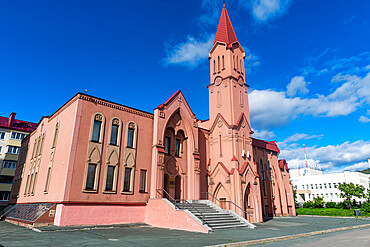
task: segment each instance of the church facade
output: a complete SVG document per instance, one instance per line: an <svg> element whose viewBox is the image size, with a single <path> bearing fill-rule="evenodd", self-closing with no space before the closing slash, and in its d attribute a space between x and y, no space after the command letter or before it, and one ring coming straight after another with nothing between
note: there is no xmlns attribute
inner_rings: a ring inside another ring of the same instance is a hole
<svg viewBox="0 0 370 247"><path fill-rule="evenodd" d="M154 200L160 198L179 200L210 200L222 208L233 210L238 214L252 222L261 222L267 217L295 215L295 211L292 187L290 183L287 162L278 160L279 150L275 142L253 139L249 113L248 86L245 81L244 61L245 53L237 39L225 6L224 5L213 47L209 53L210 68L209 101L209 119L204 121L198 119L192 111L181 91L175 92L167 101L155 108L153 114L81 93L76 95L50 116L43 117L35 130L23 141L10 201L14 205L50 205L51 224L60 225L74 225L154 222L152 215L166 209L153 206Z"/></svg>

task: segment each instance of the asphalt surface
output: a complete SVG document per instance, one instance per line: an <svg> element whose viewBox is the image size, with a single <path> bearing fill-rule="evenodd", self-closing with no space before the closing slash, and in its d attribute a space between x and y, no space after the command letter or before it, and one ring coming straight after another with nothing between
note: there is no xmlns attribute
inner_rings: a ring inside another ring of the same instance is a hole
<svg viewBox="0 0 370 247"><path fill-rule="evenodd" d="M0 222L0 244L3 246L72 246L106 246L206 246L220 244L224 244L276 237L306 233L336 228L370 224L370 219L350 218L308 217L300 216L297 217L281 217L275 218L267 222L257 224L257 229L250 229L246 228L231 230L220 230L209 234L197 233L151 227L145 224L86 227L56 227L54 226L42 227L32 230L3 221ZM286 242L289 247L293 243L288 241L281 241L269 244L275 246L282 246ZM338 237L342 232L331 233ZM313 240L320 238L316 236L311 236ZM303 239L295 239L299 241ZM295 244L300 242L292 242Z"/></svg>
<svg viewBox="0 0 370 247"><path fill-rule="evenodd" d="M357 247L370 247L370 227L354 229L329 233L296 239L280 241L257 245L253 246L259 246L263 247L268 246L277 246L282 247L286 246L307 247L329 246L342 247L346 247L350 246Z"/></svg>

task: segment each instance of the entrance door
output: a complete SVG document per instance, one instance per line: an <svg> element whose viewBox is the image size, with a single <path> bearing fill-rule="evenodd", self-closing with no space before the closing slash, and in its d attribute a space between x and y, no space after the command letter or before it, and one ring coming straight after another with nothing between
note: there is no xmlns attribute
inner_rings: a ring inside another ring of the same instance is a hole
<svg viewBox="0 0 370 247"><path fill-rule="evenodd" d="M164 190L167 192L163 192L163 198L167 198L168 200L168 196L167 193L169 193L169 175L165 173L164 176Z"/></svg>
<svg viewBox="0 0 370 247"><path fill-rule="evenodd" d="M181 199L181 176L179 175L178 174L175 178L175 200L177 200Z"/></svg>
<svg viewBox="0 0 370 247"><path fill-rule="evenodd" d="M225 210L226 210L226 198L220 198L220 207Z"/></svg>

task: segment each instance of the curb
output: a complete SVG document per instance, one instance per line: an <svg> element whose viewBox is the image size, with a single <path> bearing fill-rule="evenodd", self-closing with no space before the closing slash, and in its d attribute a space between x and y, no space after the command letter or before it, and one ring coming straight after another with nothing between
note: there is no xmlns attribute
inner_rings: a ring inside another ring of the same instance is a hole
<svg viewBox="0 0 370 247"><path fill-rule="evenodd" d="M366 220L370 220L370 217L360 216L329 216L313 215L298 215L297 217L301 216L308 217L320 217L335 218L341 218L356 219L356 218Z"/></svg>
<svg viewBox="0 0 370 247"><path fill-rule="evenodd" d="M366 227L370 227L370 224L363 224L365 225L360 225L347 227L337 228L325 230L306 233L293 235L277 237L262 239L232 243L213 245L211 246L220 247L227 247L242 246L246 246L259 244L268 243L284 240L288 240L293 239L305 237L317 235L325 233L329 233L334 232L346 230Z"/></svg>

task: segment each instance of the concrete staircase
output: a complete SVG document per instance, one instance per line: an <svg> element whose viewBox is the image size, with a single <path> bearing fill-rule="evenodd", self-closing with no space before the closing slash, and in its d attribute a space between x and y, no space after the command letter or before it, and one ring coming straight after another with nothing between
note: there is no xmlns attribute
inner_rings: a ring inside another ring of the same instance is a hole
<svg viewBox="0 0 370 247"><path fill-rule="evenodd" d="M255 226L237 214L233 211L229 210L224 210L219 207L213 203L207 200L202 200L200 201L188 201L188 203L184 202L177 202L176 205L179 209L188 210L201 221L203 220L203 223L213 230L227 229L238 228L254 228Z"/></svg>

